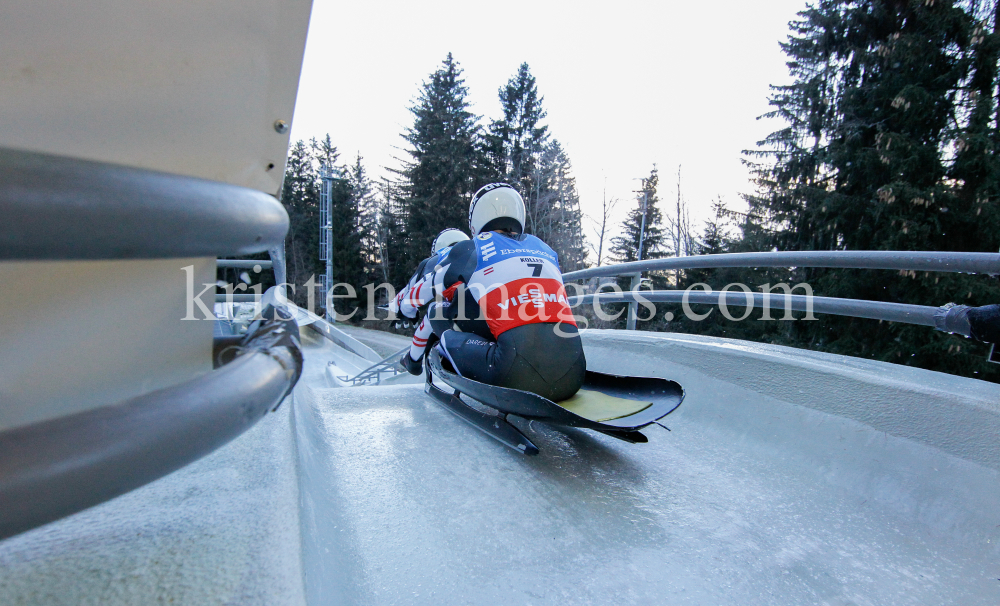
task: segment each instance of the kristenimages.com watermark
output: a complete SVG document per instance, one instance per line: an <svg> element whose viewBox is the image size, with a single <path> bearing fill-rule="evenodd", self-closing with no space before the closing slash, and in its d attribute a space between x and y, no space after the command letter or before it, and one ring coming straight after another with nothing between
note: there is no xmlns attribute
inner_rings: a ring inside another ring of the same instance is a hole
<svg viewBox="0 0 1000 606"><path fill-rule="evenodd" d="M732 283L717 291L705 283L694 284L683 290L649 291L638 290L624 291L613 281L597 286L596 292L587 292L585 285L566 283L563 292L551 292L551 284L520 284L516 292L510 292L507 284L495 284L488 287L469 288L475 300L497 301L498 320L508 320L554 322L573 320L581 329L589 325L588 317L571 311L590 306L594 317L604 322L614 322L628 310L624 307L613 313L605 311L604 304L637 302L636 320L646 322L656 318L656 303L680 303L685 318L698 322L706 320L715 310L696 312L691 305L716 306L725 319L738 322L749 319L755 309L760 308L763 314L756 320L814 320L812 287L804 282L791 286L785 283L759 285L759 293L742 283ZM358 290L348 282L335 284L325 292L312 275L303 285L287 284L273 290L273 305L293 305L288 298L304 291L308 313L323 316L326 309L337 322L355 321L361 308L343 314L336 311L337 300L358 300ZM186 273L187 291L185 320L215 320L217 316L205 301L205 297L216 298L216 288L225 290L224 307L231 308L237 294L253 294L253 301L237 301L255 305L254 318L261 314L265 296L261 285L233 284L218 282L205 283L197 294L192 265L181 269ZM438 294L430 311L430 319L485 320L485 306L479 304L477 317L469 317L465 284L458 286L449 304ZM393 301L397 295L395 288L387 283L363 285L366 305L361 321L409 320L376 303L376 294L383 290L386 301ZM667 311L662 318L668 322L676 320L674 312ZM792 311L806 312L802 318L793 317ZM782 317L772 317L771 311L783 312ZM733 308L742 309L740 314L733 314ZM800 288L803 294L793 294Z"/></svg>

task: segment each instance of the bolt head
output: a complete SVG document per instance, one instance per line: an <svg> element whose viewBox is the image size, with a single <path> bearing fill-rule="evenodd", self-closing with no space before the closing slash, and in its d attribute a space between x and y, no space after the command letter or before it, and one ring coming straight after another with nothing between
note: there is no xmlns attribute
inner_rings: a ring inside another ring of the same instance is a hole
<svg viewBox="0 0 1000 606"><path fill-rule="evenodd" d="M280 134L284 134L288 132L291 126L285 121L279 119L274 122L274 128L276 132Z"/></svg>

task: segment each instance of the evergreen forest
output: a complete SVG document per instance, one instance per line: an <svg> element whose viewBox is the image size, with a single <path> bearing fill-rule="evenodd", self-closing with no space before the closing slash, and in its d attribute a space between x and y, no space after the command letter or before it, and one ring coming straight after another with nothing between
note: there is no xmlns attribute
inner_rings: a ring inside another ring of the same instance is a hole
<svg viewBox="0 0 1000 606"><path fill-rule="evenodd" d="M569 155L547 126L544 98L528 65L523 63L500 89L494 118L473 115L460 63L450 55L426 78L410 111L413 123L402 132L405 156L389 177L374 182L360 157L341 160L331 138L295 142L290 149L281 199L292 220L286 247L289 281L299 286L325 270L318 254L318 215L321 168L329 167L336 176L332 190L335 281L356 285L356 297L337 300L344 310L368 305L363 284L387 282L401 288L440 230L454 226L467 232L467 207L472 194L483 184L502 180L517 186L527 204L527 230L556 249L564 272L595 265L671 256L763 251L868 250L998 252L1000 248L1000 89L1000 13L997 0L811 0L792 22L781 46L791 78L789 84L772 86L768 114L780 128L743 152L752 177L739 208L731 208L720 200L688 200L682 193L682 173L649 164L635 169L648 175L633 200L602 200L602 216L583 216ZM1000 382L1000 366L986 361L989 346L920 326L828 315L782 322L778 309L765 317L758 308L742 322L728 319L716 308L693 306L705 319L693 322L677 305L655 304L655 314L640 308L638 328L744 339L897 363ZM734 282L759 290L761 285L809 283L815 295L936 306L951 302L972 305L1000 304L1000 285L996 277L963 274L793 268L672 271L650 275L645 287L682 289L704 283L716 290ZM624 328L625 313L610 322L585 313L590 327ZM701 225L691 225L690 205L712 208L712 217ZM605 305L613 315L623 306ZM294 298L305 304L304 288Z"/></svg>

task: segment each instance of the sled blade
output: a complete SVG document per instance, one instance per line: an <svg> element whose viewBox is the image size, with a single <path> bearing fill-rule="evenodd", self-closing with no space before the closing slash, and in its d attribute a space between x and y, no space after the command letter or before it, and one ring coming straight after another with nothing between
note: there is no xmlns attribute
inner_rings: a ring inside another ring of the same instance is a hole
<svg viewBox="0 0 1000 606"><path fill-rule="evenodd" d="M621 431L606 429L597 429L594 430L604 434L633 444L640 443L647 443L649 438L639 431Z"/></svg>
<svg viewBox="0 0 1000 606"><path fill-rule="evenodd" d="M425 386L425 391L429 394L447 410L477 429L509 447L526 455L535 455L539 454L539 449L516 428L505 420L502 416L489 415L473 408L461 401L457 394L450 394L440 389L429 381Z"/></svg>

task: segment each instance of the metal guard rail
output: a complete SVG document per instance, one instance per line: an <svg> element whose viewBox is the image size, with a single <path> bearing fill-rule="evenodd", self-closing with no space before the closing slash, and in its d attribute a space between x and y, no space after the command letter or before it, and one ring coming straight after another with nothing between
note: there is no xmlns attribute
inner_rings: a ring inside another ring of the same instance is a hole
<svg viewBox="0 0 1000 606"><path fill-rule="evenodd" d="M217 293L215 296L215 302L220 303L226 303L230 302L237 303L259 303L262 299L262 295L238 293L228 294Z"/></svg>
<svg viewBox="0 0 1000 606"><path fill-rule="evenodd" d="M970 273L995 275L1000 274L1000 253L895 251L785 251L779 252L731 253L707 255L694 255L632 262L586 269L563 274L563 281L637 274L642 272L684 269L748 267L800 267L874 269Z"/></svg>
<svg viewBox="0 0 1000 606"><path fill-rule="evenodd" d="M288 227L288 216L281 204L271 195L247 188L200 179L111 164L0 147L0 231L0 260L103 260L237 256L261 252L281 246Z"/></svg>
<svg viewBox="0 0 1000 606"><path fill-rule="evenodd" d="M716 305L724 300L726 305L751 306L744 292L715 293L675 291L639 291L641 272L704 268L767 267L808 267L948 272L996 275L1000 274L1000 253L901 251L787 251L696 255L633 262L587 269L563 274L564 281L578 280L597 277L632 276L630 292L600 294L601 302L629 302L627 329L634 330L637 318L638 306L635 293L651 302L682 303L686 298L691 303ZM754 307L784 308L789 304L793 310L806 311L811 304L812 312L907 323L935 327L934 312L940 308L933 307L837 298L767 293L751 293ZM570 299L572 306L595 300L592 294ZM773 304L778 299L781 305Z"/></svg>
<svg viewBox="0 0 1000 606"><path fill-rule="evenodd" d="M0 540L109 500L181 468L236 438L281 403L300 377L303 361L297 325L284 311L268 320L258 321L235 350L236 356L231 362L186 383L146 394L120 403L0 432Z"/></svg>
<svg viewBox="0 0 1000 606"><path fill-rule="evenodd" d="M258 265L262 269L270 269L274 266L272 261L258 260L234 259L217 259L216 264L217 268L228 268L251 269Z"/></svg>
<svg viewBox="0 0 1000 606"><path fill-rule="evenodd" d="M769 293L719 292L661 290L653 291L591 294L568 298L571 306L592 303L597 296L600 303L636 302L638 297L653 303L682 303L687 295L688 304L718 305L724 299L726 306L745 307L764 307L783 311L788 305L792 311L811 311L819 313L906 323L934 327L934 313L938 307L825 297Z"/></svg>
<svg viewBox="0 0 1000 606"><path fill-rule="evenodd" d="M346 375L338 377L341 381L347 382L350 381L356 387L359 383L363 385L374 378L376 385L380 384L382 372L392 372L394 376L404 371L399 362L402 355L410 350L409 344L407 347L393 353L383 358L378 362L366 368L353 377Z"/></svg>

